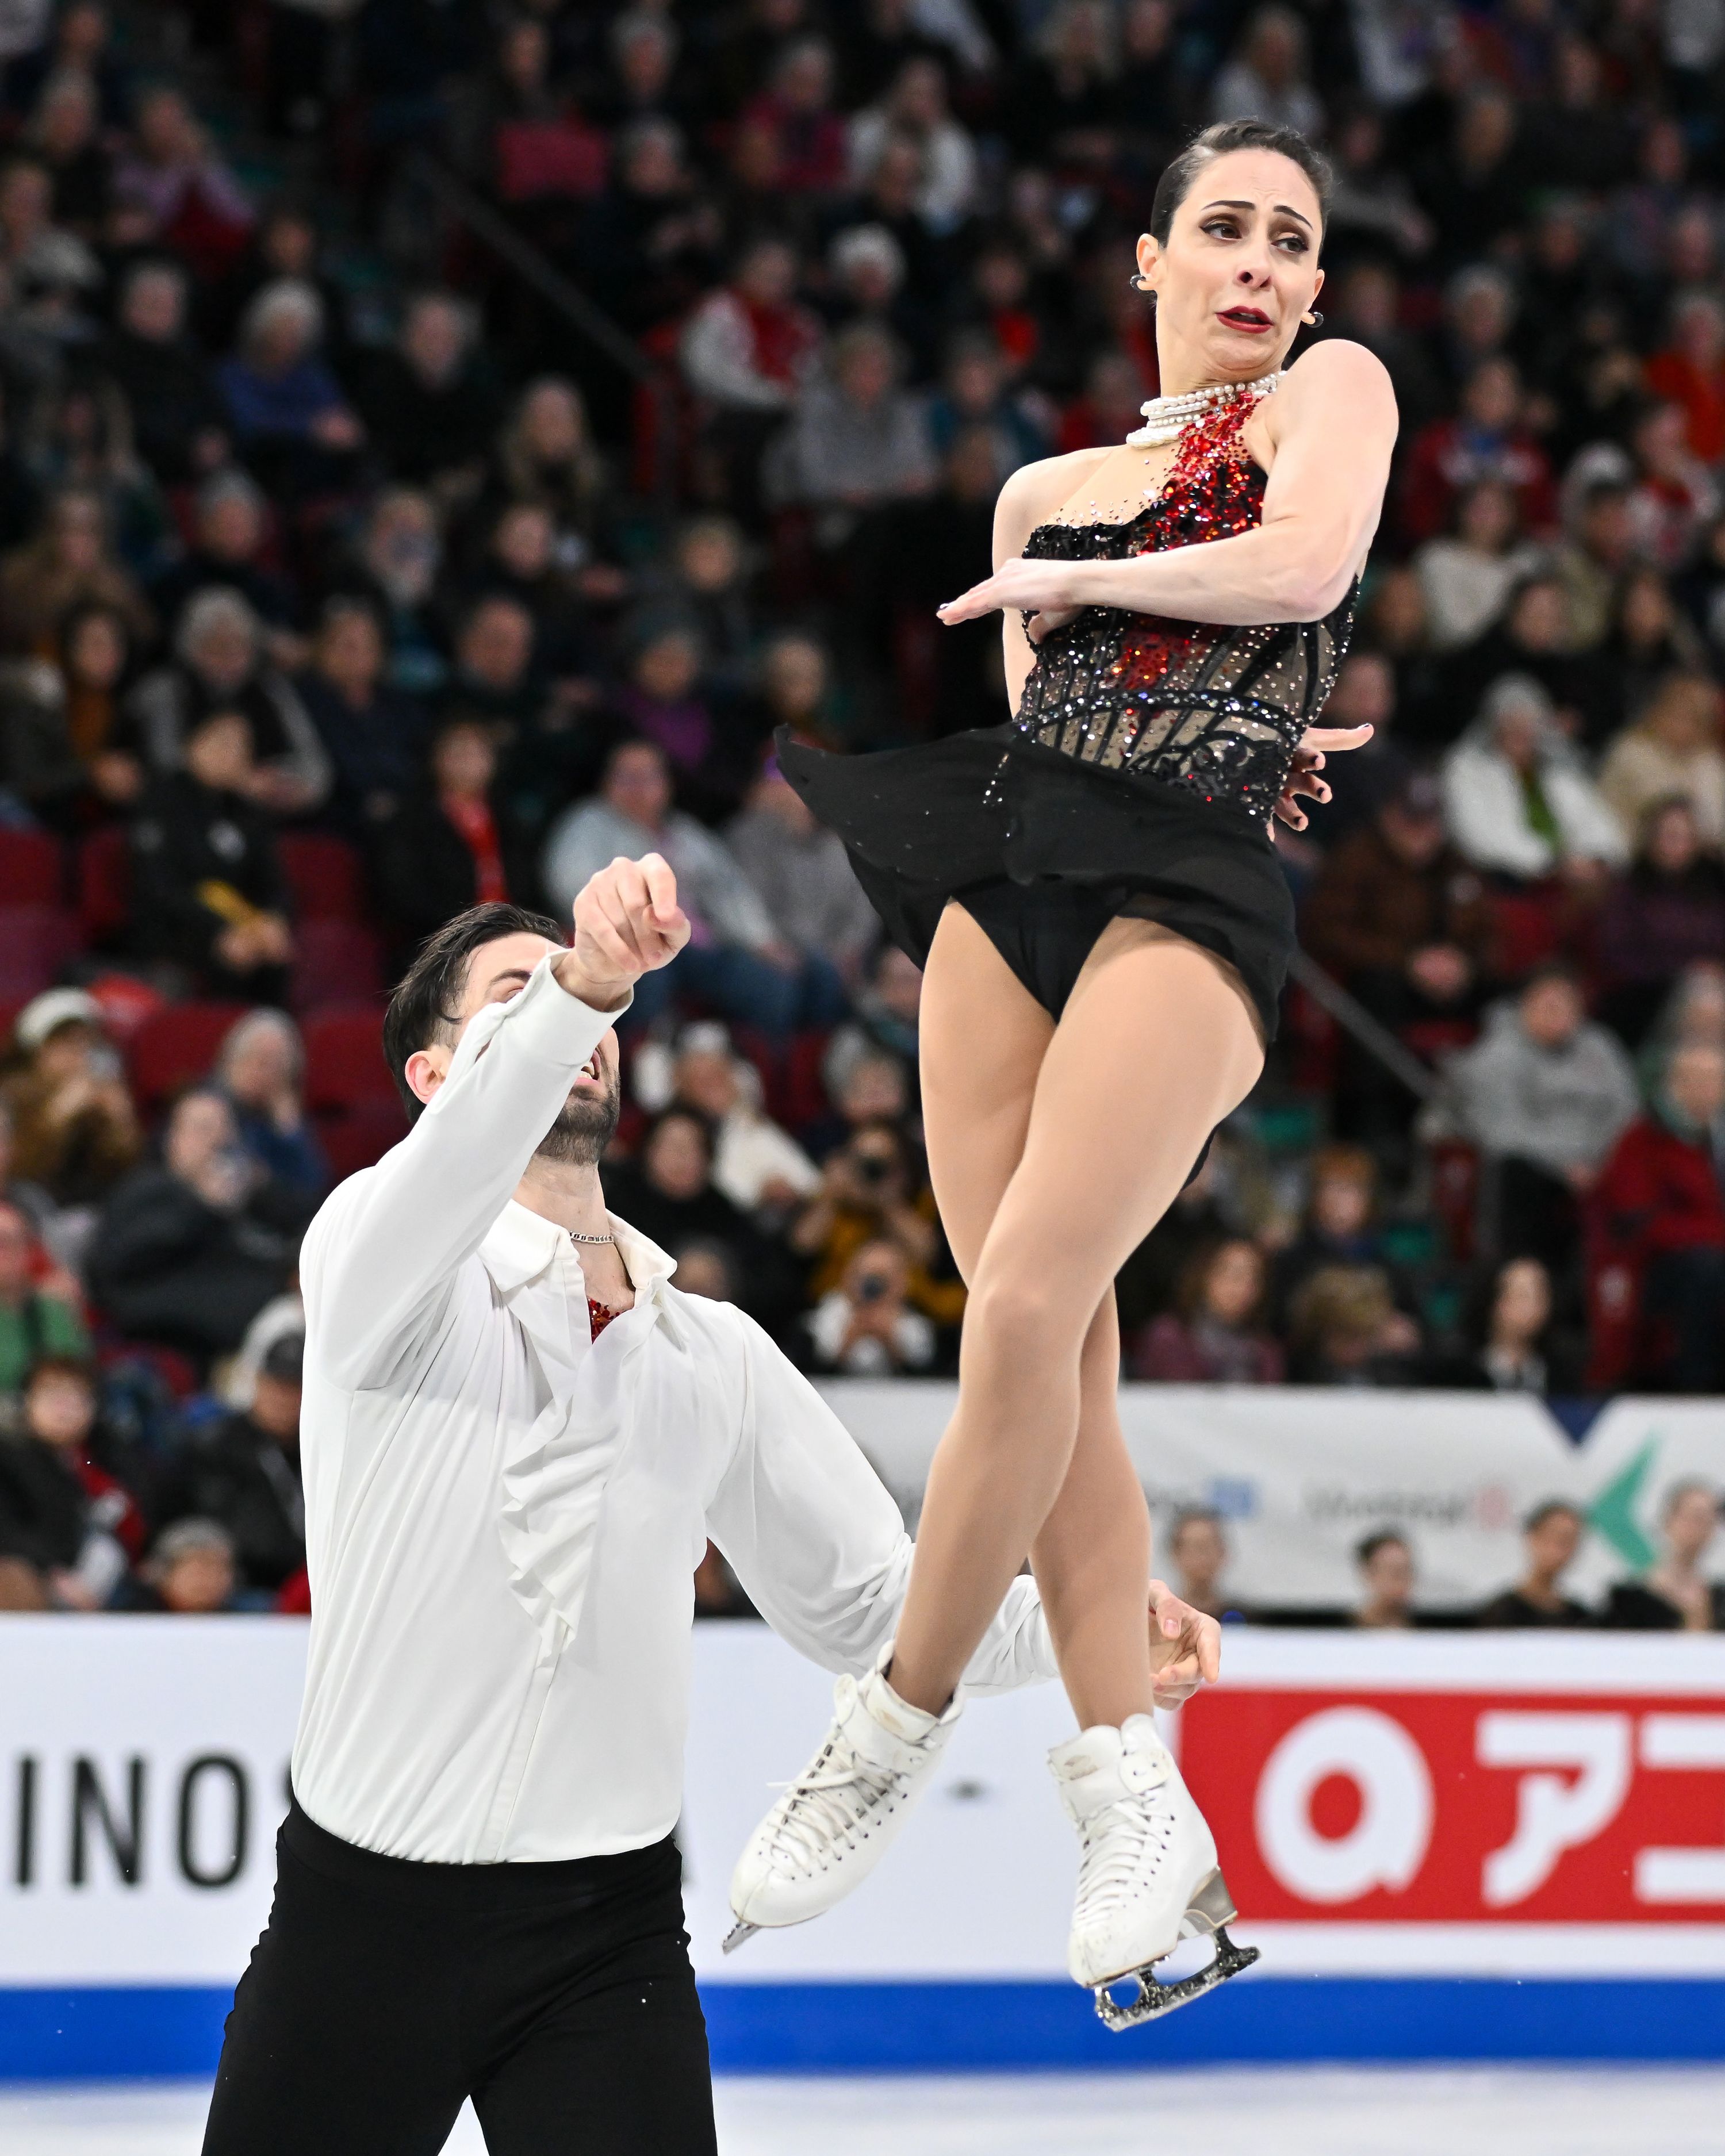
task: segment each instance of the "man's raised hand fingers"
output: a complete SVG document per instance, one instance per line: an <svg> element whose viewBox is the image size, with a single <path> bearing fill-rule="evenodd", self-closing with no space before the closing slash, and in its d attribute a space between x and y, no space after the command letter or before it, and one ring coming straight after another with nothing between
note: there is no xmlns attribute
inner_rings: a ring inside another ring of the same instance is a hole
<svg viewBox="0 0 1725 2156"><path fill-rule="evenodd" d="M602 973L631 980L640 970L639 958L608 917L596 895L589 889L578 899L574 915L578 949L583 939ZM580 963L585 969L590 963L587 952L580 952Z"/></svg>
<svg viewBox="0 0 1725 2156"><path fill-rule="evenodd" d="M593 895L595 906L629 957L632 971L639 972L647 963L641 932L643 908L639 906L631 911L624 892L623 880L616 874L614 870L597 881Z"/></svg>
<svg viewBox="0 0 1725 2156"><path fill-rule="evenodd" d="M643 911L649 902L648 880L643 863L625 856L618 856L613 860L608 872L619 896L627 911L632 914Z"/></svg>
<svg viewBox="0 0 1725 2156"><path fill-rule="evenodd" d="M1221 1627L1214 1619L1207 1615L1200 1615L1198 1620L1198 1665L1204 1680L1209 1682L1218 1682L1220 1674Z"/></svg>
<svg viewBox="0 0 1725 2156"><path fill-rule="evenodd" d="M680 916L675 875L669 863L658 853L651 852L643 856L639 865L647 886L649 902L661 927L671 926L674 917Z"/></svg>

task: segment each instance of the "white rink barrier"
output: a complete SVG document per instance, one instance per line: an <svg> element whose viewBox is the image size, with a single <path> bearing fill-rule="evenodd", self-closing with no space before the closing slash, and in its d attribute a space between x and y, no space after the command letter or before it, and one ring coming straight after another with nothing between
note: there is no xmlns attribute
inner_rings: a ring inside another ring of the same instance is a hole
<svg viewBox="0 0 1725 2156"><path fill-rule="evenodd" d="M1171 2057L1711 2056L1725 2054L1725 1638L1435 1634L1391 1635L1229 1630L1224 1685L1172 1720L1188 1777L1215 1826L1246 1938L1264 1948L1263 1969L1178 2021ZM204 2071L213 2060L230 1989L265 1917L305 1639L300 1620L0 1617L0 2076ZM698 1625L684 1842L689 1923L719 2065L735 2067L1154 2063L1101 2032L1061 1970L1075 1857L1042 1758L1072 1726L1057 1686L974 1703L956 1732L927 1802L881 1873L827 1918L720 1958L729 1868L770 1792L803 1762L829 1711L829 1681L755 1623Z"/></svg>

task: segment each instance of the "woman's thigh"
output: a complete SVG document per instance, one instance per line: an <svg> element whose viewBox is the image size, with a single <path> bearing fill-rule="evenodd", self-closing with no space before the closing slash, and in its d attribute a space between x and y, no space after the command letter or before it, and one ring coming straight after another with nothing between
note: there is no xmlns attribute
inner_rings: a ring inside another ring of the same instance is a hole
<svg viewBox="0 0 1725 2156"><path fill-rule="evenodd" d="M1097 940L1040 1065L1020 1158L993 1215L978 1265L978 1281L1008 1271L1021 1288L1029 1278L1087 1322L1122 1264L1178 1196L1210 1131L1246 1096L1262 1068L1263 1050L1250 1006L1229 972L1206 952L1151 923L1118 917Z"/></svg>
<svg viewBox="0 0 1725 2156"><path fill-rule="evenodd" d="M945 1231L962 1276L970 1280L997 1208L1023 1152L1039 1071L1055 1029L1052 1019L1018 980L983 930L959 902L948 904L938 926L926 968L919 1023L923 1120L931 1179Z"/></svg>

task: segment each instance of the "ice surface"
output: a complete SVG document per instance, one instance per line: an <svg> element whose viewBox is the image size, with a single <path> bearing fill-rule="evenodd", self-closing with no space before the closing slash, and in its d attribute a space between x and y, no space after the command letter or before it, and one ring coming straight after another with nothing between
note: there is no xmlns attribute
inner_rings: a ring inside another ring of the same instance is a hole
<svg viewBox="0 0 1725 2156"><path fill-rule="evenodd" d="M1657 2152L1657 2156L1718 2156L1725 2107L1725 2070L1238 2070L1137 2075L835 2079L722 2079L718 2085L721 2156L1214 2156L1219 2147L1286 2156L1625 2156L1625 2151ZM207 2092L196 2085L0 2089L0 2147L10 2156L197 2156ZM446 2156L481 2156L483 2143L471 2112L463 2113Z"/></svg>

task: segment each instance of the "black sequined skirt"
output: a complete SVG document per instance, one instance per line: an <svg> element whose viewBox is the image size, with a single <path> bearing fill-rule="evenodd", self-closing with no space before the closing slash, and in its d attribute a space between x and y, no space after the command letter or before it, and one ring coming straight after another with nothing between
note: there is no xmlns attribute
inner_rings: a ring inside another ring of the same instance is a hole
<svg viewBox="0 0 1725 2156"><path fill-rule="evenodd" d="M832 756L779 734L779 767L815 815L844 839L857 875L895 943L922 965L947 901L987 893L978 917L1012 963L998 927L1014 886L1031 899L1051 890L1083 901L1072 917L1091 920L1089 942L1114 914L1153 919L1231 963L1254 1002L1266 1040L1273 1038L1295 928L1293 901L1266 827L1232 804L1206 802L1178 788L1086 764L1030 741L1009 725L959 733L922 747L853 757ZM1027 979L1046 1008L1059 1009Z"/></svg>

